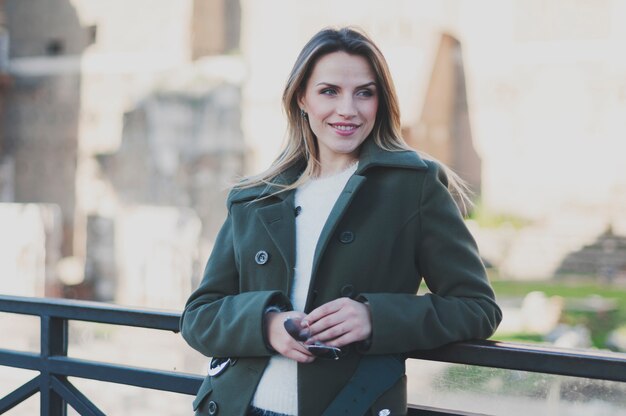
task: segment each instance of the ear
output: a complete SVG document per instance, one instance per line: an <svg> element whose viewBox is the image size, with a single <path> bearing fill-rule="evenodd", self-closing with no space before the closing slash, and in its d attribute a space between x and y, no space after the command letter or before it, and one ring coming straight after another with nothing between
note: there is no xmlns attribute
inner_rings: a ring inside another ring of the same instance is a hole
<svg viewBox="0 0 626 416"><path fill-rule="evenodd" d="M306 108L304 99L304 95L302 92L298 92L297 99L298 105L302 111L303 110L306 111Z"/></svg>

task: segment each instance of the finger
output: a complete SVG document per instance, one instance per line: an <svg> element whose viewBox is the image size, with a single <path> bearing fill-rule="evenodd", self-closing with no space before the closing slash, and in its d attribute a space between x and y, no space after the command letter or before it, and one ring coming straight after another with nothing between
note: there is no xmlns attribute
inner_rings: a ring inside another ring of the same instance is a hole
<svg viewBox="0 0 626 416"><path fill-rule="evenodd" d="M312 334L314 334L339 323L346 320L355 313L354 305L359 303L347 298L340 298L322 305L304 318L303 323L308 323L311 328L312 326Z"/></svg>
<svg viewBox="0 0 626 416"><path fill-rule="evenodd" d="M327 328L313 337L312 337L307 340L307 344L312 344L316 342L320 342L327 343L340 337L351 331L350 330L350 326L344 322L329 328Z"/></svg>
<svg viewBox="0 0 626 416"><path fill-rule="evenodd" d="M282 355L288 358L293 359L299 362L310 362L315 359L315 356L304 346L298 342L293 342L291 341L287 345L288 349Z"/></svg>
<svg viewBox="0 0 626 416"><path fill-rule="evenodd" d="M308 321L310 324L321 319L326 316L337 313L337 312L344 311L350 314L354 314L362 304L347 297L342 297L344 298L339 298L322 305L314 310L306 316L305 315L304 321Z"/></svg>
<svg viewBox="0 0 626 416"><path fill-rule="evenodd" d="M312 355L302 354L301 352L293 350L287 357L288 358L292 359L300 363L310 363L314 361L316 357Z"/></svg>
<svg viewBox="0 0 626 416"><path fill-rule="evenodd" d="M359 339L355 336L353 332L349 332L331 341L325 343L329 346L341 348L342 347L353 343L359 341Z"/></svg>
<svg viewBox="0 0 626 416"><path fill-rule="evenodd" d="M365 306L359 305L354 311L349 308L344 308L341 313L335 314L318 322L321 324L325 321L330 322L341 315L341 320L345 314L346 316L345 320L341 321L335 325L323 329L308 340L307 343L314 343L318 341L326 343L334 342L339 338L348 335L348 339L352 341L360 341L368 338L371 333L371 319Z"/></svg>
<svg viewBox="0 0 626 416"><path fill-rule="evenodd" d="M313 324L309 325L310 335L309 339L315 337L319 334L344 322L345 318L342 317L341 310L334 313L326 316Z"/></svg>
<svg viewBox="0 0 626 416"><path fill-rule="evenodd" d="M320 333L330 328L340 324L350 322L354 326L361 324L369 324L370 319L368 314L367 307L360 303L347 298L336 300L338 301L334 306L339 306L340 308L320 319L316 322L310 325L311 333L311 337L315 336Z"/></svg>
<svg viewBox="0 0 626 416"><path fill-rule="evenodd" d="M293 346L292 350L296 351L302 354L313 357L313 354L303 345L299 343L295 343L297 344Z"/></svg>
<svg viewBox="0 0 626 416"><path fill-rule="evenodd" d="M292 359L296 359L301 360L305 356L311 358L315 356L305 347L299 343L295 342L291 339L287 340L287 338L284 343L281 347L277 352L283 356Z"/></svg>
<svg viewBox="0 0 626 416"><path fill-rule="evenodd" d="M335 329L327 331L328 338L320 339L319 341L327 345L334 347L342 347L349 344L367 339L369 336L370 332L359 327L344 330L342 329L337 329L335 333Z"/></svg>
<svg viewBox="0 0 626 416"><path fill-rule="evenodd" d="M313 310L309 314L305 316L303 320L311 324L328 315L336 312L341 309L343 303L342 301L349 298L340 298L326 303Z"/></svg>

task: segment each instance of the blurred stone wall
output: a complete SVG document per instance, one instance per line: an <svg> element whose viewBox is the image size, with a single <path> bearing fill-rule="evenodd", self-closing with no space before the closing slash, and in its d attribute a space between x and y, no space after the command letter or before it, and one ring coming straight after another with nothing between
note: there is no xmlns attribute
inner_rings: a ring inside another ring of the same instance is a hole
<svg viewBox="0 0 626 416"><path fill-rule="evenodd" d="M0 78L5 68L10 82L0 84L0 110L4 107L0 132L0 202L46 204L54 204L62 221L54 226L61 236L47 258L58 263L36 266L47 272L38 276L46 289L21 294L74 297L178 308L197 280L212 244L212 240L225 215L224 203L228 187L243 170L245 148L241 131L241 87L243 67L237 56L241 7L224 0L146 0L99 2L84 0L22 1L6 0L2 10L6 12L6 32L0 22ZM31 246L44 247L49 243L45 233L27 233ZM9 32L11 43L7 66L2 59L2 33ZM18 220L11 230L16 234L25 223ZM4 281L0 280L0 293L5 292ZM3 264L11 263L6 252ZM16 291L7 285L6 291Z"/></svg>
<svg viewBox="0 0 626 416"><path fill-rule="evenodd" d="M84 27L80 24L76 9L68 0L25 1L21 0L4 0L4 7L7 18L7 28L10 35L11 46L10 53L11 58L70 55L80 55L93 41L94 31Z"/></svg>
<svg viewBox="0 0 626 416"><path fill-rule="evenodd" d="M57 263L61 257L61 242L62 232L61 211L58 206L47 204L30 204L0 203L0 260L0 293L5 294L25 296L43 296L46 291L46 286L55 284L57 275L56 270Z"/></svg>
<svg viewBox="0 0 626 416"><path fill-rule="evenodd" d="M55 203L60 207L63 219L63 254L67 256L73 253L73 235L76 198L76 178L78 143L78 131L77 133L80 75L73 71L67 73L50 75L40 72L35 74L13 73L13 86L6 95L7 100L4 129L8 153L13 161L13 193L15 202L28 203ZM41 66L49 65L44 62Z"/></svg>
<svg viewBox="0 0 626 416"><path fill-rule="evenodd" d="M5 14L0 1L0 127L4 122L4 110L6 99L6 90L12 81L8 75L9 57L9 34L5 24ZM14 160L6 151L6 147L4 129L0 128L0 203L13 200L14 190L14 182L13 178L14 174Z"/></svg>
<svg viewBox="0 0 626 416"><path fill-rule="evenodd" d="M63 236L61 249L64 256L71 256L74 252L74 228L76 201L76 176L79 142L80 88L81 84L80 63L78 57L91 42L89 29L82 26L75 9L67 0L55 0L38 3L10 0L3 3L6 16L6 28L9 34L10 44L8 56L10 85L6 87L2 128L3 142L1 159L11 160L3 164L4 171L10 173L2 175L12 181L11 197L15 202L30 203L54 203L60 207L63 220Z"/></svg>
<svg viewBox="0 0 626 416"><path fill-rule="evenodd" d="M115 254L118 266L117 271L118 280L115 290L115 300L128 305L147 305L154 307L182 310L185 301L195 286L192 276L197 276L202 270L199 263L200 239L202 224L195 212L189 208L145 206L137 205L123 210L116 219Z"/></svg>
<svg viewBox="0 0 626 416"><path fill-rule="evenodd" d="M161 91L146 99L134 110L126 114L121 146L116 153L98 156L103 180L110 181L116 195L117 209L111 218L114 222L115 261L118 265L115 291L115 299L131 304L143 304L166 307L182 307L184 301L198 281L215 235L225 216L225 199L228 183L242 171L244 160L243 138L239 127L240 113L240 91L236 85L219 84L202 91ZM98 253L88 249L87 254L88 264L106 264L111 253L107 250ZM97 282L111 281L100 274Z"/></svg>
<svg viewBox="0 0 626 416"><path fill-rule="evenodd" d="M99 155L104 175L110 180L121 203L126 205L135 204L189 207L194 209L202 220L204 238L212 238L225 216L224 196L228 185L243 169L245 147L240 127L240 89L236 85L219 84L202 91L164 91L145 98L135 109L125 115L121 146L116 153Z"/></svg>
<svg viewBox="0 0 626 416"><path fill-rule="evenodd" d="M241 6L240 1L224 0L193 0L193 6L191 27L192 33L192 57L195 59L206 56L238 52L240 36L241 22Z"/></svg>

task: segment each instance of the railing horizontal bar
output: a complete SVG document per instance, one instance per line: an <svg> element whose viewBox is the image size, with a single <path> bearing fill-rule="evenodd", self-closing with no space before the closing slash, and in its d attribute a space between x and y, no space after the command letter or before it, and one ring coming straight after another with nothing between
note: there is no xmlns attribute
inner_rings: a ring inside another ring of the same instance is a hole
<svg viewBox="0 0 626 416"><path fill-rule="evenodd" d="M75 320L131 326L173 331L177 333L179 326L180 313L176 312L137 309L99 302L45 298L40 298L0 295L0 311L12 313L41 316L46 315L71 320Z"/></svg>
<svg viewBox="0 0 626 416"><path fill-rule="evenodd" d="M0 365L31 370L41 371L43 365L43 361L40 355L36 353L31 353L4 349L0 349Z"/></svg>
<svg viewBox="0 0 626 416"><path fill-rule="evenodd" d="M412 352L409 357L419 359L498 368L596 379L626 382L626 354L609 353L597 351L584 351L560 348L508 343L493 341L472 341L452 344L433 350Z"/></svg>
<svg viewBox="0 0 626 416"><path fill-rule="evenodd" d="M27 399L39 391L40 387L40 376L37 376L23 385L19 387L4 397L0 399L0 414L3 414L9 410Z"/></svg>
<svg viewBox="0 0 626 416"><path fill-rule="evenodd" d="M428 406L413 405L409 404L407 416L487 416L484 414L453 410L436 408Z"/></svg>
<svg viewBox="0 0 626 416"><path fill-rule="evenodd" d="M58 356L49 358L49 371L53 374L58 375L71 376L140 387L192 395L196 394L203 380L203 376L188 374L111 364Z"/></svg>

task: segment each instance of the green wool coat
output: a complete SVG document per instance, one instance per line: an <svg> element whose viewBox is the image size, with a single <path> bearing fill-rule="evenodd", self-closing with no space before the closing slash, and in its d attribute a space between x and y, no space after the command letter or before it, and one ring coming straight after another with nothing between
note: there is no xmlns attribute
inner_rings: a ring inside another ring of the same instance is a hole
<svg viewBox="0 0 626 416"><path fill-rule="evenodd" d="M381 149L369 138L362 146L358 168L341 193L323 229L316 248L305 313L343 295L368 301L371 312L373 333L368 348L355 348L348 356L336 361L319 359L310 364L298 364L299 416L319 416L349 380L363 354L399 354L418 349L431 349L454 341L490 337L502 318L476 246L447 188L447 177L436 163L422 159L413 151L388 152ZM272 352L268 349L263 326L264 310L270 305L290 306L289 296L294 275L295 251L294 191L286 192L260 199L276 190L263 186L232 191L228 198L228 216L217 238L200 284L188 300L181 319L181 334L191 346L207 356L237 358L236 363L217 376L205 378L194 403L197 414L244 415ZM405 385L401 379L382 400L387 408L395 406L392 415L406 411ZM295 165L280 176L276 182L292 183L302 169ZM254 258L262 250L269 255L267 263L259 264ZM431 293L415 295L423 279Z"/></svg>

